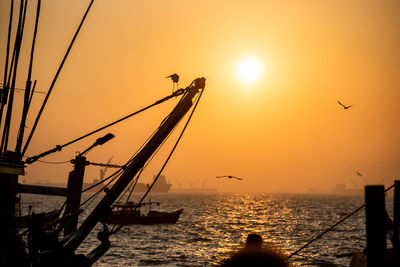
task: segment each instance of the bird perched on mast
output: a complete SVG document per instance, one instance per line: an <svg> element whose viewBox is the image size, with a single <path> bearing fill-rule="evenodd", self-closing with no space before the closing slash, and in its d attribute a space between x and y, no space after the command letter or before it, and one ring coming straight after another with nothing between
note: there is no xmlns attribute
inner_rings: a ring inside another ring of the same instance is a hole
<svg viewBox="0 0 400 267"><path fill-rule="evenodd" d="M165 77L167 78L171 78L171 80L173 81L173 85L172 94L174 91L175 83L178 90L179 75L175 73L176 74L173 74L169 76Z"/></svg>

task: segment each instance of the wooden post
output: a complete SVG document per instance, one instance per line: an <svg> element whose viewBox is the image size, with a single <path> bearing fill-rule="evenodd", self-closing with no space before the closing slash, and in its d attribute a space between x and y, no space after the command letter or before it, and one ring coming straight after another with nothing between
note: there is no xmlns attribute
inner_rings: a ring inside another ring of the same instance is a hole
<svg viewBox="0 0 400 267"><path fill-rule="evenodd" d="M26 257L25 248L20 245L21 238L17 236L17 229L15 221L15 211L18 177L24 173L24 165L17 160L18 153L7 151L0 163L0 255L1 253L0 265L15 266L23 266Z"/></svg>
<svg viewBox="0 0 400 267"><path fill-rule="evenodd" d="M74 163L74 170L69 173L68 186L68 191L66 205L65 214L69 214L74 215L68 219L65 224L64 229L64 236L68 235L77 229L78 219L78 213L80 206L82 188L85 168L86 161L86 157L80 156L76 156Z"/></svg>
<svg viewBox="0 0 400 267"><path fill-rule="evenodd" d="M386 234L385 211L385 205L384 186L378 186L365 186L366 219L366 228L367 246L366 250L367 258L367 267L375 267L386 266Z"/></svg>
<svg viewBox="0 0 400 267"><path fill-rule="evenodd" d="M15 211L16 189L17 185L18 175L11 174L7 173L0 173L0 215L1 213L0 228L1 230L10 231L10 229L15 229L15 225L14 221ZM14 232L16 231L11 231Z"/></svg>
<svg viewBox="0 0 400 267"><path fill-rule="evenodd" d="M393 221L394 225L393 240L394 263L394 266L400 266L400 245L399 234L400 228L399 230L400 222L400 180L395 180L394 195L394 200Z"/></svg>
<svg viewBox="0 0 400 267"><path fill-rule="evenodd" d="M4 230L10 232L12 228L14 233L16 232L16 228L14 220L15 214L15 209L17 189L18 177L24 174L24 164L18 160L18 154L12 151L8 151L4 156L3 154L4 159L0 161L0 223L0 231Z"/></svg>

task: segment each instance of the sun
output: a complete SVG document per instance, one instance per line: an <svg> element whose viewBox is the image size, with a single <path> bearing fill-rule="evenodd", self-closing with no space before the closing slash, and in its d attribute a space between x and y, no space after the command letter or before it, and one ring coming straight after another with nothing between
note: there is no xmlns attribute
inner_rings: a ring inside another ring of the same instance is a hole
<svg viewBox="0 0 400 267"><path fill-rule="evenodd" d="M247 84L252 84L258 80L261 74L262 69L261 66L260 62L255 58L251 57L247 57L240 60L237 65L237 74L241 81Z"/></svg>

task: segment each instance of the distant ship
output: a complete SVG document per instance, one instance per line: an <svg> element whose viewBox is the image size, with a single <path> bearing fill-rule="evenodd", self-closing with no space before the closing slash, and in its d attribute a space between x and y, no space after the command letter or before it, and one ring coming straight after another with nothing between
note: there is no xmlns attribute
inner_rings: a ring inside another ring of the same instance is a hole
<svg viewBox="0 0 400 267"><path fill-rule="evenodd" d="M364 194L364 190L362 189L356 189L358 188L350 189L346 188L346 185L342 183L338 184L336 184L336 185L331 192L332 193L338 195L360 195Z"/></svg>
<svg viewBox="0 0 400 267"><path fill-rule="evenodd" d="M215 192L217 191L217 188L209 188L205 187L205 186L207 179L206 177L202 182L202 186L200 187L193 187L199 180L200 179L196 179L190 182L190 187L188 188L183 188L182 189L181 184L179 181L175 181L177 182L179 186L178 188L175 187L170 191L175 192L196 193L200 193Z"/></svg>
<svg viewBox="0 0 400 267"><path fill-rule="evenodd" d="M167 182L165 175L160 175L158 179L154 185L151 190L151 192L160 193L165 193L169 192L170 188L171 188L172 184ZM146 192L150 185L150 184L141 183L137 183L135 187L134 192ZM153 178L153 181L156 177L156 174Z"/></svg>
<svg viewBox="0 0 400 267"><path fill-rule="evenodd" d="M165 175L160 175L157 181L154 185L151 190L152 193L168 193L172 185L172 184L167 182ZM133 191L139 193L146 192L149 187L150 187L150 183L142 183L138 182ZM93 179L92 183L85 183L83 184L83 188L85 189L99 183L98 179ZM100 189L101 184L91 189L94 190L98 190L99 187ZM155 179L156 175L153 177L153 181ZM103 180L100 176L101 180L100 181Z"/></svg>

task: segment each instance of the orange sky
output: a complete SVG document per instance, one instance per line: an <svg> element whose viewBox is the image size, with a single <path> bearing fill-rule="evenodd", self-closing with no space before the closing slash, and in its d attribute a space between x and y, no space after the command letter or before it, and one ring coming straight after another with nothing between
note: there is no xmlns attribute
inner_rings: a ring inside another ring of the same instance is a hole
<svg viewBox="0 0 400 267"><path fill-rule="evenodd" d="M181 76L180 87L187 86L195 77L207 77L206 90L191 124L165 172L172 182L179 180L184 188L196 180L199 187L207 177L205 187L218 187L220 191L300 192L316 185L325 191L341 181L352 187L351 179L363 183L354 173L359 170L370 182L378 182L385 178L400 178L400 105L400 3L396 1L195 1L104 1L96 0L92 9L60 76L27 154L34 155L75 138L102 125L132 112L170 94L173 84L164 77L175 72ZM39 28L33 77L38 80L38 90L46 92L89 1L70 0L66 1L43 1ZM125 163L178 101L173 100L107 131L67 148L63 152L42 159L50 161L63 161L73 158L76 151L82 151L103 134L110 131L116 135L115 139L89 153L88 161L106 162L111 155L114 163ZM33 182L37 180L66 181L71 165L50 165L35 163L27 168L26 182ZM235 73L238 62L245 56L252 56L261 62L263 69L260 79L251 86L241 82ZM3 77L9 6L9 1L0 1L0 77ZM30 12L27 21L21 74L26 73L28 48L31 41L34 12ZM176 133L142 177L147 181L157 171L176 137ZM30 129L43 97L37 93L27 125ZM243 181L219 180L214 176L228 174L244 177ZM89 167L85 175L87 182L98 177L98 168ZM345 111L337 104L337 100L356 106ZM22 74L17 86L24 87L24 78Z"/></svg>

